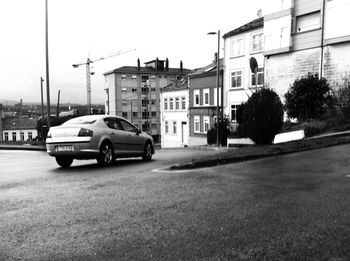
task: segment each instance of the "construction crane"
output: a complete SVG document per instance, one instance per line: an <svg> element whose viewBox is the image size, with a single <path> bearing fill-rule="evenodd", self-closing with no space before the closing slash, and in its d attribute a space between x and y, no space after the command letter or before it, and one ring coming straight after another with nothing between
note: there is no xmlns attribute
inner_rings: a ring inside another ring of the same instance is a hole
<svg viewBox="0 0 350 261"><path fill-rule="evenodd" d="M77 68L82 65L85 65L86 67L86 75L87 93L87 113L90 114L91 114L91 75L95 74L92 71L91 73L90 64L106 59L116 56L120 55L134 51L136 51L136 49L129 49L131 50L126 50L118 51L117 53L108 55L92 60L88 57L86 62L84 63L72 64L73 68Z"/></svg>

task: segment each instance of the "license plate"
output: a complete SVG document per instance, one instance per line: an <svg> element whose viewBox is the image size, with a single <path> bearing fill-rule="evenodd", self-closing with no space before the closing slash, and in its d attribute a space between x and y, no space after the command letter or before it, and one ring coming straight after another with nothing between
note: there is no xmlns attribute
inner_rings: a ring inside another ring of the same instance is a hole
<svg viewBox="0 0 350 261"><path fill-rule="evenodd" d="M73 146L69 145L65 145L67 146L56 146L55 149L57 152L63 152L67 151L69 152L74 151L74 150Z"/></svg>

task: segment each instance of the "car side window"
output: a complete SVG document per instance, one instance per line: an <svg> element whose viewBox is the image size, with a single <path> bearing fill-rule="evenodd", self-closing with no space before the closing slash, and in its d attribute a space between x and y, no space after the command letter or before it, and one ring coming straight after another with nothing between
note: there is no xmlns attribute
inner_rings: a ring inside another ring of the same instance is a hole
<svg viewBox="0 0 350 261"><path fill-rule="evenodd" d="M109 128L114 129L120 130L121 129L120 126L116 120L116 119L111 118L108 118L104 119L105 124L109 127Z"/></svg>
<svg viewBox="0 0 350 261"><path fill-rule="evenodd" d="M124 121L126 120L119 119L119 122L124 130L130 132L137 133L137 128L129 123L130 122Z"/></svg>

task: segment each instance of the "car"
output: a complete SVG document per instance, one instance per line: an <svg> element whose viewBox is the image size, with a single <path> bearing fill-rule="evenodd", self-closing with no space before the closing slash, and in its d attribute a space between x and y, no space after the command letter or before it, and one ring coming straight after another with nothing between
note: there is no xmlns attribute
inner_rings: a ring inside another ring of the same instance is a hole
<svg viewBox="0 0 350 261"><path fill-rule="evenodd" d="M116 158L135 157L141 157L145 161L151 160L152 156L155 152L155 147L153 138L149 135L143 132L131 123L122 117L106 115L89 115L74 118L67 121L59 126L51 127L48 133L46 141L46 150L49 155L55 157L58 165L64 168L69 168L74 159L96 159L99 165L104 166L110 165Z"/></svg>

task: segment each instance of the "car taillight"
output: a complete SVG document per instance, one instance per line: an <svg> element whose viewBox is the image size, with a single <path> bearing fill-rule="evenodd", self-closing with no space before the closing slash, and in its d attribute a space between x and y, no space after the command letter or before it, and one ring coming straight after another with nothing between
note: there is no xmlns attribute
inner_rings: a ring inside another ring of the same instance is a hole
<svg viewBox="0 0 350 261"><path fill-rule="evenodd" d="M82 128L81 128L79 132L78 136L82 137L83 135L83 137L90 136L90 138L93 134L93 131L88 129Z"/></svg>
<svg viewBox="0 0 350 261"><path fill-rule="evenodd" d="M48 132L46 139L47 138L52 138L51 132Z"/></svg>

